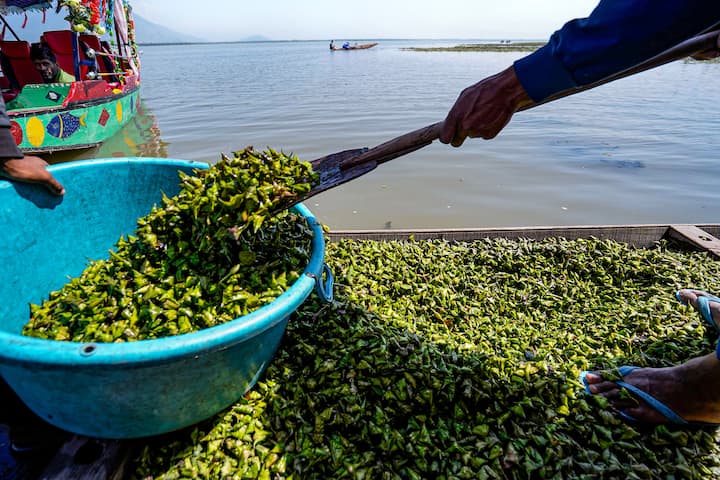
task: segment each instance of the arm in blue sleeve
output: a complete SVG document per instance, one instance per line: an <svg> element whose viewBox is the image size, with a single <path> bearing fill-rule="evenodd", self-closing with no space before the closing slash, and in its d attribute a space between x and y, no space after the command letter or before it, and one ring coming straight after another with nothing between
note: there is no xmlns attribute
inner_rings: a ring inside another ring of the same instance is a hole
<svg viewBox="0 0 720 480"><path fill-rule="evenodd" d="M547 44L532 54L518 60L513 65L518 78L532 100L538 103L556 93L592 83L636 65L691 37L704 31L720 22L720 0L602 0L587 18L571 20L551 36Z"/></svg>

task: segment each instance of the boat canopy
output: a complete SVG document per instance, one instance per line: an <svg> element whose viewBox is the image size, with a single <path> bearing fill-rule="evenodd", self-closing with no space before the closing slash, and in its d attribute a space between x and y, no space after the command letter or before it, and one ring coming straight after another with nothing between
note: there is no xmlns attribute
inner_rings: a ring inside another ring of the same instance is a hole
<svg viewBox="0 0 720 480"><path fill-rule="evenodd" d="M47 1L33 0L0 0L0 14L25 13L29 11L44 11L52 7L58 12L65 7L68 14L65 18L70 24L74 31L80 33L93 33L101 36L115 28L116 16L120 17L121 26L126 27L127 18L131 16L130 12L131 8L127 1L119 0L51 0Z"/></svg>
<svg viewBox="0 0 720 480"><path fill-rule="evenodd" d="M0 12L4 14L9 13L21 13L32 10L44 10L53 6L51 2L47 1L29 0L0 0Z"/></svg>
<svg viewBox="0 0 720 480"><path fill-rule="evenodd" d="M32 11L43 11L43 18L45 10L52 8L59 14L64 8L66 12L65 20L69 22L71 29L78 34L94 34L100 37L107 35L113 43L113 32L120 50L120 55L129 58L131 71L138 73L138 54L134 31L134 23L132 15L132 8L127 0L0 0L0 19L3 25L2 33L0 37L4 37L6 23L2 14L25 13Z"/></svg>

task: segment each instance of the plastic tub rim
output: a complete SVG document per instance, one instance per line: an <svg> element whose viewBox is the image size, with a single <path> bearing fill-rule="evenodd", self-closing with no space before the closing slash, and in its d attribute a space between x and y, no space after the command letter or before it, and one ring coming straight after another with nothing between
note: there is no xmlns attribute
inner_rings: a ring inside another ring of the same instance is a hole
<svg viewBox="0 0 720 480"><path fill-rule="evenodd" d="M51 368L72 365L96 366L139 363L138 364L166 363L178 358L183 358L229 347L257 336L284 321L301 305L314 289L324 265L325 241L322 227L310 210L301 203L292 208L305 218L313 233L311 258L299 279L272 302L248 314L220 325L184 334L161 338L118 343L75 342L51 340L29 337L0 330L0 361L41 365ZM144 163L206 169L211 166L207 163L185 160L147 157L141 158L119 157L120 158L81 160L48 166L50 172L98 165ZM0 184L4 183L12 186L12 182L2 180Z"/></svg>

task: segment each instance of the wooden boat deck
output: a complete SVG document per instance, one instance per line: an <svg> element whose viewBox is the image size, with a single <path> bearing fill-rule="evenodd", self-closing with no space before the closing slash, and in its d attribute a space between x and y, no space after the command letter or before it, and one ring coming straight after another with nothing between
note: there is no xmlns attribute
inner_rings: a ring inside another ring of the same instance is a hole
<svg viewBox="0 0 720 480"><path fill-rule="evenodd" d="M720 256L720 241L716 237L720 236L720 224L705 224L699 225L681 224L671 225L639 224L634 225L567 226L545 227L493 228L424 229L386 230L344 230L330 231L326 235L330 241L337 241L343 239L368 240L382 241L427 240L469 241L487 238L528 239L540 240L548 238L563 238L570 239L593 238L617 241L639 247L648 248L661 239L672 239L689 244L701 250L705 250L716 256Z"/></svg>

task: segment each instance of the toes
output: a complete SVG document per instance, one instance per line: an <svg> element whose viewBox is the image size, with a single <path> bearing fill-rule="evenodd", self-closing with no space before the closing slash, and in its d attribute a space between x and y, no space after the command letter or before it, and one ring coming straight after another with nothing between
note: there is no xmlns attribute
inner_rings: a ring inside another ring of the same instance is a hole
<svg viewBox="0 0 720 480"><path fill-rule="evenodd" d="M603 382L603 383L595 385L597 391L596 393L612 401L625 398L624 390L619 387L614 383L610 382Z"/></svg>
<svg viewBox="0 0 720 480"><path fill-rule="evenodd" d="M626 415L636 420L646 423L652 424L667 423L667 419L657 411L642 404L638 406L637 403L635 406L619 407L614 407L618 410L621 411Z"/></svg>
<svg viewBox="0 0 720 480"><path fill-rule="evenodd" d="M682 302L691 304L697 308L699 297L708 297L709 301L710 300L716 297L713 295L704 291L692 289L682 289L677 291L676 295L678 299Z"/></svg>
<svg viewBox="0 0 720 480"><path fill-rule="evenodd" d="M679 301L686 303L687 303L691 300L695 300L696 296L694 291L690 289L679 289L676 295Z"/></svg>
<svg viewBox="0 0 720 480"><path fill-rule="evenodd" d="M602 377L599 374L591 372L587 372L584 377L586 383L591 385L600 383L604 381Z"/></svg>
<svg viewBox="0 0 720 480"><path fill-rule="evenodd" d="M620 394L624 390L619 387L616 383L608 381L603 381L603 382L592 384L589 387L592 393L604 396L609 398L613 398Z"/></svg>
<svg viewBox="0 0 720 480"><path fill-rule="evenodd" d="M626 399L624 400L616 399L610 401L610 405L615 409L629 414L632 416L637 416L638 411L642 410L642 408L637 400Z"/></svg>
<svg viewBox="0 0 720 480"><path fill-rule="evenodd" d="M641 404L641 402L625 389L612 382L604 381L603 382L591 385L591 390L591 392L605 398L609 403L611 407L619 411L628 413L632 416L631 410L636 410ZM596 390L594 393L592 390Z"/></svg>
<svg viewBox="0 0 720 480"><path fill-rule="evenodd" d="M689 289L681 289L676 292L676 297L678 301L687 306L691 306L694 310L698 311L705 320L718 330L720 331L719 324L716 319L720 318L720 299L704 291Z"/></svg>
<svg viewBox="0 0 720 480"><path fill-rule="evenodd" d="M609 381L605 380L598 374L590 372L586 374L585 379L587 386L591 393L596 394L600 394L604 396L611 392L620 390L616 383Z"/></svg>
<svg viewBox="0 0 720 480"><path fill-rule="evenodd" d="M692 305L696 310L698 306L697 301L698 296L702 296L702 292L696 290L690 289L682 289L677 292L677 297L680 302L686 305Z"/></svg>
<svg viewBox="0 0 720 480"><path fill-rule="evenodd" d="M617 387L617 388L608 391L603 393L603 396L609 400L612 405L616 408L621 409L632 407L636 407L640 404L639 400L635 397L626 389Z"/></svg>

